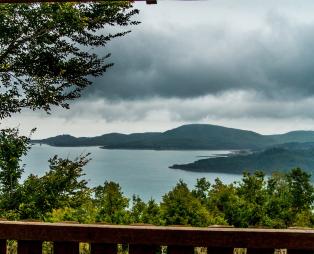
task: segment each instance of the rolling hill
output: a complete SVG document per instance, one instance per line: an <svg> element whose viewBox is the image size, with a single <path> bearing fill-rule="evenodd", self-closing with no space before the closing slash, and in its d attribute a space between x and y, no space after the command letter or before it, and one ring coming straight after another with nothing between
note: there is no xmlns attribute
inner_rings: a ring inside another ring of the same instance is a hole
<svg viewBox="0 0 314 254"><path fill-rule="evenodd" d="M233 149L249 149L254 150L263 149L275 145L284 143L301 142L314 142L314 131L298 131L275 135L262 135L252 131L242 130L238 129L206 124L192 124L183 126L163 132L154 132L127 134L111 133L95 137L75 137L68 135L62 135L40 140L33 140L33 143L38 143L47 144L53 146L100 146L107 149L145 149L168 150L213 150L224 149L228 150Z"/></svg>
<svg viewBox="0 0 314 254"><path fill-rule="evenodd" d="M261 170L267 173L278 171L287 171L295 167L299 167L307 171L314 171L314 149L298 150L291 150L283 148L278 148L274 147L258 152L246 155L237 155L226 157L211 158L199 160L192 163L170 166L170 168L198 172L214 172L240 174L244 171L254 172L256 170Z"/></svg>

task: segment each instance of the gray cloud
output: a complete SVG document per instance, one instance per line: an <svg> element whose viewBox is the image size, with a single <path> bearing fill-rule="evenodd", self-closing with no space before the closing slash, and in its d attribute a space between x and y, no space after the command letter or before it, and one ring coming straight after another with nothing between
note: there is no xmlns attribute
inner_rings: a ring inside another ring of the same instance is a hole
<svg viewBox="0 0 314 254"><path fill-rule="evenodd" d="M60 111L56 110L52 115L71 121L78 118L87 119L102 119L108 122L122 121L135 122L155 118L161 121L164 120L176 122L201 122L207 119L219 119L254 118L274 118L283 119L292 118L296 116L300 118L310 118L314 119L314 111L310 109L314 108L314 96L298 101L279 101L267 99L254 92L240 91L228 92L218 95L210 95L194 98L185 99L179 98L164 98L158 97L142 100L125 100L116 101L100 99L95 99L94 101L84 100L73 104L70 111ZM41 118L49 118L52 116L41 113Z"/></svg>
<svg viewBox="0 0 314 254"><path fill-rule="evenodd" d="M216 1L194 2L195 8L188 13L185 9L181 10L177 7L187 3L163 3L153 9L143 9L141 19L143 23L137 27L133 27L133 32L125 37L112 42L108 49L112 54L111 60L116 64L101 78L95 79L93 85L86 92L84 97L93 96L114 100L119 99L140 99L158 96L166 98L174 97L181 98L189 98L238 90L255 91L270 98L279 98L306 97L314 94L314 21L307 18L291 18L296 14L287 7L284 11L279 11L275 4L267 3L260 9L251 9L251 5L243 6L249 1L242 1L243 9L234 10L235 14L226 17L226 0L219 5ZM169 16L180 11L189 15L190 23L187 19L179 21L180 15L168 19ZM149 17L145 12L155 15ZM254 12L247 14L247 9Z"/></svg>
<svg viewBox="0 0 314 254"><path fill-rule="evenodd" d="M52 115L47 115L43 113L27 111L23 112L22 116L12 117L3 123L11 126L15 126L19 125L26 130L25 134L36 124L39 130L35 134L36 137L44 137L67 133L78 136L91 136L100 135L109 132L125 132L123 133L150 131L161 131L176 127L183 124L192 123L208 123L258 131L264 133L275 133L298 129L313 129L314 123L314 102L314 96L303 100L295 101L278 101L266 99L253 92L239 91L235 92L228 92L218 95L209 95L201 97L185 99L179 98L162 98L158 97L142 100L126 100L114 101L101 99L89 100L82 100L73 104L71 110L67 111L56 110Z"/></svg>
<svg viewBox="0 0 314 254"><path fill-rule="evenodd" d="M49 117L43 113L26 111L7 120L4 124L15 126L19 124L29 130L36 125L39 129L35 137L45 137L65 133L70 133L77 136L92 136L114 131L127 133L134 132L166 130L182 124L198 122L216 124L268 133L275 133L298 129L313 129L314 123L314 31L313 1L278 0L274 1L242 0L237 1L221 0L192 2L173 1L165 2L161 1L155 6L138 5L141 9L140 19L142 24L132 28L133 32L124 37L115 40L102 52L98 50L99 54L104 55L108 52L112 53L111 60L116 64L102 77L94 80L94 84L85 91L81 99L72 103L70 111L55 109Z"/></svg>

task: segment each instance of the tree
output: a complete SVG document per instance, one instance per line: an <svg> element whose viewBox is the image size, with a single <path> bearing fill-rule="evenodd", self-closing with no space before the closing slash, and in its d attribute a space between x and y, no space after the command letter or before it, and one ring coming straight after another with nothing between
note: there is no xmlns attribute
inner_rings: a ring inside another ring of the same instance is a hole
<svg viewBox="0 0 314 254"><path fill-rule="evenodd" d="M109 61L110 53L100 56L94 53L97 48L103 48L114 38L123 36L131 31L125 30L126 26L139 24L131 18L139 12L132 8L130 1L103 1L90 3L50 3L0 4L0 120L19 112L25 108L33 110L41 109L49 113L52 106L60 106L69 109L69 101L80 97L81 93L91 82L88 78L103 75L106 70L114 64ZM18 129L1 130L0 139L0 184L1 196L0 209L19 211L23 218L29 217L38 218L55 208L62 206L73 206L80 203L76 190L86 184L74 178L82 173L80 164L84 165L88 162L84 156L77 161L59 159L55 157L50 160L51 169L43 178L31 174L21 187L18 182L24 169L20 164L22 155L26 155L29 145L29 137L18 136ZM111 27L122 27L116 33Z"/></svg>
<svg viewBox="0 0 314 254"><path fill-rule="evenodd" d="M312 206L314 199L314 188L312 184L311 183L311 175L307 173L299 168L296 168L291 170L291 171L287 173L287 178L290 194L291 192L291 205L293 210L297 213L303 210L308 210L312 208Z"/></svg>
<svg viewBox="0 0 314 254"><path fill-rule="evenodd" d="M79 97L83 89L92 83L87 78L92 76L96 77L101 75L113 64L108 61L109 53L101 57L95 54L92 49L105 46L113 38L124 36L128 31L110 33L109 26L116 26L123 27L139 23L131 20L132 16L138 13L138 10L132 8L130 1L103 1L92 3L45 3L23 4L0 4L0 11L0 119L10 116L24 108L37 109L42 109L49 112L52 105L69 108L68 101Z"/></svg>
<svg viewBox="0 0 314 254"><path fill-rule="evenodd" d="M210 188L211 185L209 181L208 182L204 176L203 178L197 179L197 182L194 189L192 190L192 194L197 198L200 200L201 200L202 204L206 204L208 201L208 196Z"/></svg>
<svg viewBox="0 0 314 254"><path fill-rule="evenodd" d="M123 224L129 222L129 215L126 209L129 205L129 199L124 196L120 186L118 183L110 182L106 181L103 186L99 186L94 189L95 193L95 204L98 209L98 212L95 219L99 222L104 222L116 224Z"/></svg>
<svg viewBox="0 0 314 254"><path fill-rule="evenodd" d="M265 206L266 213L266 217L264 221L265 226L276 228L284 228L292 226L294 220L292 211L291 206L291 197L292 193L291 193L288 185L287 178L285 173L273 173L271 177L268 178L267 183L267 200Z"/></svg>
<svg viewBox="0 0 314 254"><path fill-rule="evenodd" d="M236 211L234 206L240 207L239 204L239 198L237 195L235 186L232 184L227 185L222 182L218 177L212 185L208 195L208 205L207 203L208 208L213 214L217 218L222 218L219 224L227 224L234 225L238 223L237 217L234 212Z"/></svg>
<svg viewBox="0 0 314 254"><path fill-rule="evenodd" d="M164 224L164 223L161 218L161 214L160 207L153 199L150 199L144 208L142 215L142 222L148 224L159 225Z"/></svg>
<svg viewBox="0 0 314 254"><path fill-rule="evenodd" d="M143 213L146 207L146 205L144 201L137 195L133 195L132 198L132 206L130 215L131 219L130 217L132 223L143 223Z"/></svg>
<svg viewBox="0 0 314 254"><path fill-rule="evenodd" d="M164 195L162 201L160 205L161 209L161 215L166 225L182 225L203 226L207 226L212 224L212 218L205 206L203 206L199 200L195 197L193 195L184 182L181 179L177 184L171 191Z"/></svg>
<svg viewBox="0 0 314 254"><path fill-rule="evenodd" d="M12 129L0 130L0 189L2 194L5 195L5 198L10 198L12 194L16 189L18 185L18 181L23 173L23 168L20 164L22 156L26 154L30 147L29 142L29 138L24 136L19 136L19 131L15 128Z"/></svg>
<svg viewBox="0 0 314 254"><path fill-rule="evenodd" d="M64 159L59 158L56 156L49 160L50 165L50 169L44 176L40 177L31 174L19 188L18 188L15 200L18 200L17 207L13 208L18 211L22 219L30 218L43 219L47 214L52 212L55 209L67 207L70 208L77 208L84 204L90 193L89 189L87 187L87 182L82 179L83 174L83 168L89 161L88 154L79 157L74 160Z"/></svg>
<svg viewBox="0 0 314 254"><path fill-rule="evenodd" d="M237 192L240 198L245 201L244 206L243 207L245 211L243 211L247 216L246 220L249 225L255 226L259 226L263 224L263 220L265 215L265 203L267 199L266 185L265 178L265 174L261 171L257 171L253 174L246 172L244 172L242 180L239 187L238 186Z"/></svg>

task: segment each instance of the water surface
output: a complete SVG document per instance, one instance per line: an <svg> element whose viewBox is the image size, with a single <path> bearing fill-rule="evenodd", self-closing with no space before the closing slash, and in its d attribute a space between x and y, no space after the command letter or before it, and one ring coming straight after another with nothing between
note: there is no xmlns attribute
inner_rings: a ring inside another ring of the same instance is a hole
<svg viewBox="0 0 314 254"><path fill-rule="evenodd" d="M62 157L74 158L81 154L90 153L91 160L85 168L86 178L90 186L95 186L103 184L106 180L118 182L121 186L124 193L130 198L135 193L145 200L153 198L159 201L166 192L167 192L181 179L187 183L190 187L194 186L197 178L205 177L213 182L215 178L219 177L224 183L229 183L240 179L241 175L217 173L200 173L171 169L167 168L171 165L192 162L201 158L200 156L208 156L225 155L231 151L166 151L144 150L107 150L96 147L55 147L44 145L34 145L28 154L22 161L26 164L24 178L31 173L41 175L48 170L48 159L52 157L56 154Z"/></svg>

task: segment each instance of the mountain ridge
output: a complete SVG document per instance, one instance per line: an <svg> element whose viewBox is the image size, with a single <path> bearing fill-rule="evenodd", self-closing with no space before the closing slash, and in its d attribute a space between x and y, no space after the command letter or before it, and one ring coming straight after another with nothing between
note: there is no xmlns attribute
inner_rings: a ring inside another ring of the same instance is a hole
<svg viewBox="0 0 314 254"><path fill-rule="evenodd" d="M286 143L301 142L314 142L314 131L294 131L282 134L267 135L263 135L253 131L208 124L187 124L162 132L151 132L124 134L122 133L110 133L92 137L76 137L66 134L39 140L32 140L32 143L39 143L54 146L67 146L71 147L80 146L99 146L106 149L142 149L165 150L230 150L249 149L256 150L261 149L275 145Z"/></svg>

